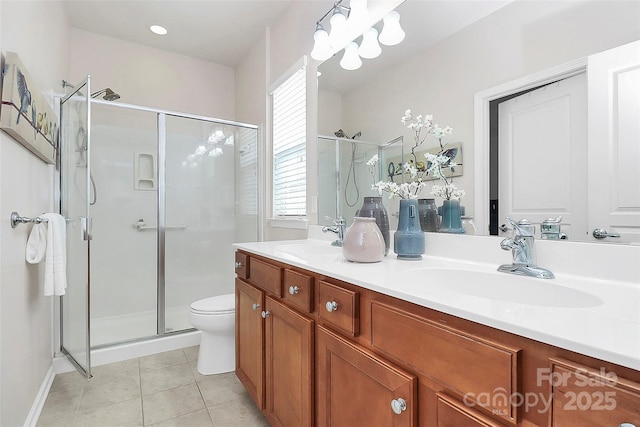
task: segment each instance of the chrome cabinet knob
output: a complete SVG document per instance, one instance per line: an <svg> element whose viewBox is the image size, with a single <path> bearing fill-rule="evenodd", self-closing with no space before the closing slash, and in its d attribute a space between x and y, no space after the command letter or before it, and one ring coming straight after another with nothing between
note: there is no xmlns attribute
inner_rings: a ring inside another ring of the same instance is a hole
<svg viewBox="0 0 640 427"><path fill-rule="evenodd" d="M395 414L399 415L407 409L406 401L401 398L397 398L399 399L394 399L391 401L391 405L392 409Z"/></svg>
<svg viewBox="0 0 640 427"><path fill-rule="evenodd" d="M620 237L620 235L616 233L610 233L605 230L600 228L597 228L593 230L592 235L597 239L603 239L607 237Z"/></svg>
<svg viewBox="0 0 640 427"><path fill-rule="evenodd" d="M243 263L241 262L235 262L235 268L237 269L243 267Z"/></svg>
<svg viewBox="0 0 640 427"><path fill-rule="evenodd" d="M270 312L268 311L262 311L261 314L262 318L265 319L270 316Z"/></svg>
<svg viewBox="0 0 640 427"><path fill-rule="evenodd" d="M329 312L333 312L337 310L338 309L338 305L337 302L333 301L328 301L325 305L326 310Z"/></svg>
<svg viewBox="0 0 640 427"><path fill-rule="evenodd" d="M298 294L299 292L299 287L297 286L290 286L288 289L289 294L294 295Z"/></svg>
<svg viewBox="0 0 640 427"><path fill-rule="evenodd" d="M260 308L260 304L255 303L252 305L252 309L255 310L259 309Z"/></svg>
<svg viewBox="0 0 640 427"><path fill-rule="evenodd" d="M635 424L629 423L622 423L617 427L636 427Z"/></svg>

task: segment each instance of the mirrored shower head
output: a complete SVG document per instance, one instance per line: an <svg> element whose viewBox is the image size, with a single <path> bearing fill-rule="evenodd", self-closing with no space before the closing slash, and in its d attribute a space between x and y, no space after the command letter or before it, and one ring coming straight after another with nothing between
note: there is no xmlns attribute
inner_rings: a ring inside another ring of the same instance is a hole
<svg viewBox="0 0 640 427"><path fill-rule="evenodd" d="M105 94L101 97L105 100L108 101L114 101L120 98L120 95L116 93L110 88L106 88L95 92L91 95L92 98L96 98L98 96L104 93Z"/></svg>

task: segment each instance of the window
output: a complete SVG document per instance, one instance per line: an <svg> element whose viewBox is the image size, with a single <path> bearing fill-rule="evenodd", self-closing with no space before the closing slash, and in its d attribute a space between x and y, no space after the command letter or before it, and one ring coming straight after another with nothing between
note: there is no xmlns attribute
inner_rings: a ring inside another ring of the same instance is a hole
<svg viewBox="0 0 640 427"><path fill-rule="evenodd" d="M306 216L306 68L304 64L294 67L292 73L285 74L283 83L276 84L272 92L273 108L273 211L274 217Z"/></svg>

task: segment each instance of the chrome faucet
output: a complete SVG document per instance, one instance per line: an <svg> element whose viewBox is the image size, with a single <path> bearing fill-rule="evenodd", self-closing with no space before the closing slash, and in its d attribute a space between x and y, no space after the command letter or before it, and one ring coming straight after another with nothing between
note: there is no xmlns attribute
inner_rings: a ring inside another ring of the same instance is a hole
<svg viewBox="0 0 640 427"><path fill-rule="evenodd" d="M500 245L503 250L511 250L513 258L512 264L505 264L498 267L498 271L514 274L546 279L551 279L555 278L554 274L548 270L537 266L536 263L534 232L534 227L529 221L525 220L517 222L507 217L507 221L512 225L515 233L515 237L503 239Z"/></svg>
<svg viewBox="0 0 640 427"><path fill-rule="evenodd" d="M335 225L331 226L324 226L321 231L326 232L330 231L337 234L338 238L330 244L333 246L342 247L346 223L345 219L341 216L336 219L334 219L327 217L327 219L331 219Z"/></svg>

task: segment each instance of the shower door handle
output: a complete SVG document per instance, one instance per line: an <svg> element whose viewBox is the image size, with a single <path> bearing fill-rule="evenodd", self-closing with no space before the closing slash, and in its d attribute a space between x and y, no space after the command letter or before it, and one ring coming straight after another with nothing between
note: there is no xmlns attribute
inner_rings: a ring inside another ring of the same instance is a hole
<svg viewBox="0 0 640 427"><path fill-rule="evenodd" d="M80 217L82 236L83 240L87 241L92 240L92 218L84 217Z"/></svg>

